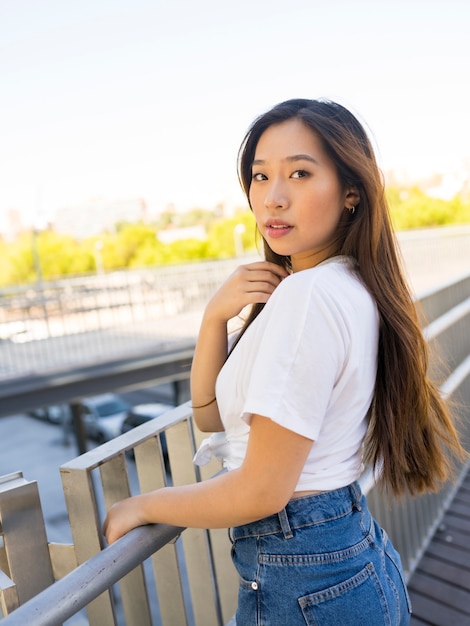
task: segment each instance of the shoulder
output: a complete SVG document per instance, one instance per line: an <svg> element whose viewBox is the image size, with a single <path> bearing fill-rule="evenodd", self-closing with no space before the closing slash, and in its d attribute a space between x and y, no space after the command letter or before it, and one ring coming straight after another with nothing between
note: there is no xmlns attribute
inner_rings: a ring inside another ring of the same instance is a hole
<svg viewBox="0 0 470 626"><path fill-rule="evenodd" d="M362 281L354 261L346 257L337 257L313 268L297 272L285 278L275 291L272 297L285 310L293 311L297 310L299 315L302 310L309 315L322 316L332 320L347 320L347 327L354 323L368 324L376 321L377 315L376 303Z"/></svg>
<svg viewBox="0 0 470 626"><path fill-rule="evenodd" d="M323 296L330 297L335 300L344 301L344 289L350 295L357 293L358 297L361 293L366 297L370 297L367 290L361 280L354 260L347 257L335 257L315 267L294 273L283 280L278 289L286 295Z"/></svg>

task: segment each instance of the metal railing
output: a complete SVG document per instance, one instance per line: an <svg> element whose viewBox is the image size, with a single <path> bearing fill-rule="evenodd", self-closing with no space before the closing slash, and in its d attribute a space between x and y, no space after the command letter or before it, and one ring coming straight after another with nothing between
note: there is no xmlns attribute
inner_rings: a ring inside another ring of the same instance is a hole
<svg viewBox="0 0 470 626"><path fill-rule="evenodd" d="M253 256L235 259L195 263L178 266L114 272L105 275L70 278L33 286L24 286L0 290L0 380L42 372L46 369L71 367L137 353L150 347L160 350L168 350L175 343L194 340L197 335L202 310L211 296L233 269L243 262L248 262Z"/></svg>
<svg viewBox="0 0 470 626"><path fill-rule="evenodd" d="M204 436L193 425L191 407L186 403L160 417L157 424L149 422L74 459L60 468L73 540L74 559L65 551L51 551L52 570L68 574L17 609L19 602L10 602L4 623L24 624L25 613L29 614L35 626L60 624L86 605L90 625L109 626L120 623L116 611L116 600L122 608L120 618L124 623L145 626L164 624L220 626L229 621L235 610L237 590L237 578L230 559L230 544L226 530L187 529L175 545L173 541L183 530L159 525L143 528L105 549L101 528L106 511L113 503L134 493L149 491L168 485L180 485L209 478L222 469L216 461L200 469L192 463L194 452ZM152 568L146 567L142 562L150 556ZM165 432L165 454L159 436ZM119 588L111 587L118 580Z"/></svg>
<svg viewBox="0 0 470 626"><path fill-rule="evenodd" d="M150 351L131 357L111 360L68 370L33 376L24 376L4 381L0 380L0 418L51 404L69 403L74 400L96 394L131 388L141 387L147 384L162 384L171 382L175 388L176 405L188 398L180 398L185 395L179 393L179 383L188 383L195 342L186 344L175 345L172 350L154 353Z"/></svg>
<svg viewBox="0 0 470 626"><path fill-rule="evenodd" d="M36 626L56 626L86 605L91 626L114 626L120 619L133 626L160 624L220 626L230 619L236 604L237 578L230 560L230 545L226 532L186 529L176 543L172 542L181 530L157 525L139 529L104 550L101 528L105 510L114 502L134 493L149 491L168 484L177 485L208 478L221 468L214 462L200 470L192 465L192 455L202 436L192 423L190 406L186 403L154 423L150 422L85 454L62 466L61 473L74 543L73 557L64 566L66 551L50 549L52 569L61 580L25 602L2 621L7 626L17 626L32 622ZM441 353L449 374L440 366L434 370L442 381L442 392L460 406L464 439L469 448L470 436L469 408L470 402L470 277L425 294L420 301L429 323L425 332L430 345ZM390 535L401 554L406 574L410 577L457 486L449 484L438 493L398 502L382 495L366 474L361 481L374 514ZM4 545L0 549L0 563L5 574L0 580L3 611L7 612L20 602L15 595L8 565L8 538L3 525ZM163 453L160 436L164 430L168 454L168 462ZM117 616L116 607L122 606L122 613ZM128 455L132 451L135 461Z"/></svg>

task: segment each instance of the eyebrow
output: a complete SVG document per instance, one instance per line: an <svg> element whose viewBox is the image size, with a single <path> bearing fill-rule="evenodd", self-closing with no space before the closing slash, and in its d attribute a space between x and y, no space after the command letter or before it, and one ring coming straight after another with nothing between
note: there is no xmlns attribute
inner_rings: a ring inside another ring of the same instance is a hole
<svg viewBox="0 0 470 626"><path fill-rule="evenodd" d="M319 164L319 162L313 157L307 154L298 154L296 155L289 156L284 159L284 160L288 162L295 162L304 160L309 161L315 164ZM253 165L264 165L265 161L261 159L255 159L252 164Z"/></svg>

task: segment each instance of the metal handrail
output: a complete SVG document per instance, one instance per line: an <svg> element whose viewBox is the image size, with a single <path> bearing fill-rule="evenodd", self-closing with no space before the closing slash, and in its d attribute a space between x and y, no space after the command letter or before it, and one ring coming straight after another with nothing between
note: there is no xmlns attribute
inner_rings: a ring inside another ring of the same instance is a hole
<svg viewBox="0 0 470 626"><path fill-rule="evenodd" d="M157 524L134 529L65 576L19 607L8 616L1 620L2 626L23 626L28 623L37 626L61 626L64 621L71 617L141 563L165 545L175 540L184 529L161 524Z"/></svg>
<svg viewBox="0 0 470 626"><path fill-rule="evenodd" d="M160 353L150 352L129 357L111 360L85 366L59 370L49 373L27 376L7 381L0 381L0 418L50 404L51 390L53 390L54 404L66 403L78 398L149 383L160 384L172 381L188 380L194 351L195 342L187 342L177 344L172 348Z"/></svg>

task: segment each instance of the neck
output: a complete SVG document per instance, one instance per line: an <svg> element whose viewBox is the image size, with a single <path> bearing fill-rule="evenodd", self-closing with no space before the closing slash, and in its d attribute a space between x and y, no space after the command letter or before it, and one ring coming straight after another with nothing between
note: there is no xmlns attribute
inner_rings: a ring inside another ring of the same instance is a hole
<svg viewBox="0 0 470 626"><path fill-rule="evenodd" d="M337 242L334 242L320 249L311 250L307 253L291 256L292 271L295 272L314 267L321 263L327 259L337 255L339 252Z"/></svg>

